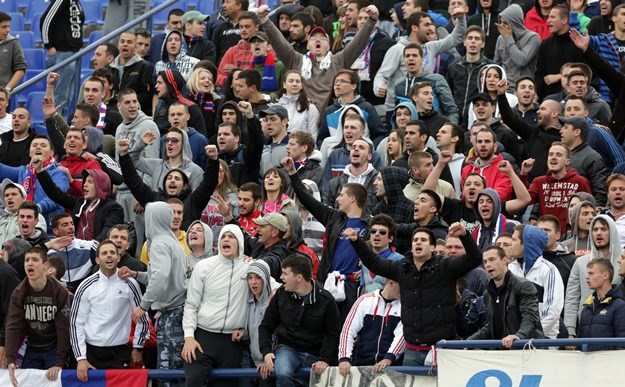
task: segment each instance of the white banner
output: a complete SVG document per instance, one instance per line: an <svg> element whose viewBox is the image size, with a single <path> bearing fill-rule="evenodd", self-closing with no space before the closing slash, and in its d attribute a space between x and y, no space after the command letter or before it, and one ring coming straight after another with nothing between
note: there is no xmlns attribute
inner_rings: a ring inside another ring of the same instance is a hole
<svg viewBox="0 0 625 387"><path fill-rule="evenodd" d="M320 376L311 371L309 386L314 387L334 387L338 386L363 387L437 387L436 376L425 376L404 374L388 369L377 373L373 372L372 367L358 367L354 366L350 368L350 373L347 377L343 377L340 373L338 367L328 367Z"/></svg>
<svg viewBox="0 0 625 387"><path fill-rule="evenodd" d="M558 351L529 349L525 350L462 350L438 349L437 353L439 386L469 387L545 387L558 386L577 387L600 386L605 387L625 385L622 378L622 372L625 359L625 350L603 351L585 353L578 351Z"/></svg>
<svg viewBox="0 0 625 387"><path fill-rule="evenodd" d="M62 387L61 378L61 371L56 381L52 382L46 378L46 370L26 369L17 369L15 373L19 386L51 387ZM12 386L8 369L0 369L0 386L4 387L8 387Z"/></svg>

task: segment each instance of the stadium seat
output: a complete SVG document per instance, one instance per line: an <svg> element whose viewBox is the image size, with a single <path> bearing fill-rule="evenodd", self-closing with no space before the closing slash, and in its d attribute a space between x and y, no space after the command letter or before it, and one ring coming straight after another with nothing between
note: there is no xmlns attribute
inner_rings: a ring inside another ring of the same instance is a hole
<svg viewBox="0 0 625 387"><path fill-rule="evenodd" d="M104 22L103 17L102 8L100 2L101 1L88 0L82 1L82 5L85 17L85 22L84 20L85 25L92 24L103 25Z"/></svg>
<svg viewBox="0 0 625 387"><path fill-rule="evenodd" d="M81 70L91 70L91 59L93 58L95 50L93 50L85 54L81 59Z"/></svg>
<svg viewBox="0 0 625 387"><path fill-rule="evenodd" d="M44 77L37 82L33 85L24 90L20 91L17 96L17 100L18 104L22 104L26 102L30 93L34 92L38 92L42 91L45 92L46 86L46 78ZM43 71L40 69L27 69L24 77L21 83L24 83Z"/></svg>
<svg viewBox="0 0 625 387"><path fill-rule="evenodd" d="M25 108L30 112L31 118L33 124L45 124L45 117L41 107L41 103L45 95L45 91L42 92L33 92L29 93L26 103Z"/></svg>
<svg viewBox="0 0 625 387"><path fill-rule="evenodd" d="M24 21L24 17L22 13L18 12L10 12L8 13L12 20L10 26L12 30L18 30L20 31L25 30ZM0 3L0 8L2 5L2 3Z"/></svg>
<svg viewBox="0 0 625 387"><path fill-rule="evenodd" d="M23 49L24 55L28 64L28 69L45 69L45 54L43 49L33 48L35 49Z"/></svg>
<svg viewBox="0 0 625 387"><path fill-rule="evenodd" d="M103 36L103 31L101 30L94 30L89 34L87 42L88 45L91 44L99 39Z"/></svg>
<svg viewBox="0 0 625 387"><path fill-rule="evenodd" d="M0 0L0 9L7 13L18 12L19 8L18 4L18 0Z"/></svg>
<svg viewBox="0 0 625 387"><path fill-rule="evenodd" d="M34 33L35 39L35 44L42 44L42 37L40 25L40 20L43 14L44 13L38 13L34 15L33 16L33 22L30 30Z"/></svg>
<svg viewBox="0 0 625 387"><path fill-rule="evenodd" d="M35 48L35 40L34 33L31 31L15 31L11 33L14 36L18 39L23 49L29 49Z"/></svg>
<svg viewBox="0 0 625 387"><path fill-rule="evenodd" d="M166 23L168 13L173 9L178 8L183 9L187 9L187 4L186 0L180 0L180 1L171 6L168 7L153 15L152 20L152 25L165 25ZM166 0L155 0L152 4L152 9L164 3Z"/></svg>
<svg viewBox="0 0 625 387"><path fill-rule="evenodd" d="M33 22L33 16L38 13L44 13L47 9L50 3L49 1L37 0L30 0L27 7L26 6L26 11L24 19L26 25L31 26Z"/></svg>
<svg viewBox="0 0 625 387"><path fill-rule="evenodd" d="M198 11L202 13L203 14L212 15L215 11L219 9L221 2L220 0L197 0L196 9Z"/></svg>

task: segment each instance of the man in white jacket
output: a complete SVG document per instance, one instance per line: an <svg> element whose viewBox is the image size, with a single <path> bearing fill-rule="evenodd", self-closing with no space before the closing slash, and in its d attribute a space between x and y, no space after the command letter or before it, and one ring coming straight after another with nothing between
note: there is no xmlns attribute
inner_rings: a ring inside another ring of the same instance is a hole
<svg viewBox="0 0 625 387"><path fill-rule="evenodd" d="M531 281L535 284L538 296L540 318L545 336L554 339L559 335L559 321L564 302L564 285L558 270L554 265L543 258L542 253L546 248L548 241L548 234L535 226L525 225L519 225L514 228L512 237L511 256L517 260L509 264L509 270L515 275Z"/></svg>
<svg viewBox="0 0 625 387"><path fill-rule="evenodd" d="M243 234L239 226L227 225L221 229L218 244L218 255L197 262L189 282L182 323L184 332L184 345L182 352L187 386L201 386L213 368L240 368L242 359L242 346L239 342L243 335L243 330L246 325L246 315L248 296L247 272L249 265L243 260L244 244ZM230 380L214 380L212 386L231 386Z"/></svg>

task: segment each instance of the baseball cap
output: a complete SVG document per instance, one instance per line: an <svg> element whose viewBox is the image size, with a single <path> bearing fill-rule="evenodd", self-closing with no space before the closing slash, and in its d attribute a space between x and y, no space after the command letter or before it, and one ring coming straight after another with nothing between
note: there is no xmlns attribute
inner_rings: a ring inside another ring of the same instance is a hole
<svg viewBox="0 0 625 387"><path fill-rule="evenodd" d="M272 104L266 109L260 112L259 115L262 118L268 115L276 114L280 116L282 119L289 118L288 112L286 108L283 106L279 104Z"/></svg>
<svg viewBox="0 0 625 387"><path fill-rule="evenodd" d="M199 21L203 22L211 20L210 19L210 15L205 15L198 11L194 10L185 13L183 16L181 24L183 26L188 22L196 20Z"/></svg>
<svg viewBox="0 0 625 387"><path fill-rule="evenodd" d="M472 102L474 103L479 100L485 101L490 103L493 104L494 104L494 102L490 95L486 93L479 93L473 98Z"/></svg>
<svg viewBox="0 0 625 387"><path fill-rule="evenodd" d="M326 38L330 38L329 37L327 33L322 27L318 26L310 30L309 37L311 37L316 34L323 34Z"/></svg>
<svg viewBox="0 0 625 387"><path fill-rule="evenodd" d="M288 224L286 218L282 214L278 213L270 213L263 216L255 219L254 222L258 225L270 225L278 229L283 232L286 232L288 228Z"/></svg>
<svg viewBox="0 0 625 387"><path fill-rule="evenodd" d="M248 38L248 42L250 42L255 38L260 39L266 42L268 42L268 38L266 33L262 31L258 31L252 35Z"/></svg>
<svg viewBox="0 0 625 387"><path fill-rule="evenodd" d="M585 140L587 139L590 131L590 128L585 118L579 117L573 117L569 118L559 117L559 121L562 125L569 124L574 128L581 130L581 137Z"/></svg>
<svg viewBox="0 0 625 387"><path fill-rule="evenodd" d="M18 189L24 198L25 196L26 198L26 192L24 188L21 184L18 184L7 178L5 178L2 182L0 186L0 193L2 193L3 194L5 190L9 187L14 187Z"/></svg>

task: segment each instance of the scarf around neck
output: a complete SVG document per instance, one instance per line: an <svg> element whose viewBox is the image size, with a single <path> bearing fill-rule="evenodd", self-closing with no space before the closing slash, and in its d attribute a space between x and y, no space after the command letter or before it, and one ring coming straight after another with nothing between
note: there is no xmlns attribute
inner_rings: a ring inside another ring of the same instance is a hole
<svg viewBox="0 0 625 387"><path fill-rule="evenodd" d="M274 52L268 52L266 56L256 57L254 59L255 66L261 65L263 66L262 77L262 82L261 91L274 91L278 88L277 84L276 73L276 60Z"/></svg>
<svg viewBox="0 0 625 387"><path fill-rule="evenodd" d="M22 185L26 193L26 199L29 201L34 201L34 192L36 187L37 179L37 173L35 170L33 165L29 163L26 166L26 175L23 180ZM52 164L56 161L52 155L48 160L43 162L42 166L44 170L51 164Z"/></svg>
<svg viewBox="0 0 625 387"><path fill-rule="evenodd" d="M313 62L316 62L318 58L313 54L311 52L307 52L304 56L302 62L302 69L301 67L302 78L305 80L309 80L312 76L312 72ZM332 53L328 52L325 57L322 58L319 64L320 70L324 71L329 69L331 64Z"/></svg>

